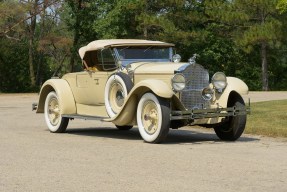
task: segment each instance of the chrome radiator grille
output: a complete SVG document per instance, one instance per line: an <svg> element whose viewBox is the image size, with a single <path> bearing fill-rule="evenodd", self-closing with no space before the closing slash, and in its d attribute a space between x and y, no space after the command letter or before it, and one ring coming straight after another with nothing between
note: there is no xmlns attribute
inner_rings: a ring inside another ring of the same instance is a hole
<svg viewBox="0 0 287 192"><path fill-rule="evenodd" d="M209 101L206 101L202 98L201 93L203 88L208 87L209 83L209 76L208 71L198 64L193 64L195 65L188 65L181 73L185 76L186 82L186 86L184 90L181 93L180 99L186 109L190 110L193 109L201 109L209 106Z"/></svg>

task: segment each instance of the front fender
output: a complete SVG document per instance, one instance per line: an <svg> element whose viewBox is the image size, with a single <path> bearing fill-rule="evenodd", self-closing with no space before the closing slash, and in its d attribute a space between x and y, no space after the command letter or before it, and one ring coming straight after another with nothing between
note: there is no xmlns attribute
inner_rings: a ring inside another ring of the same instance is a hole
<svg viewBox="0 0 287 192"><path fill-rule="evenodd" d="M36 113L42 113L44 112L44 108L45 102L47 96L51 91L55 91L57 93L58 97L61 107L61 114L76 114L76 107L74 97L70 87L67 81L63 79L48 79L43 85L40 91L39 98L38 107Z"/></svg>
<svg viewBox="0 0 287 192"><path fill-rule="evenodd" d="M169 99L174 95L174 93L170 87L167 84L160 80L148 79L149 80L144 80L136 84L132 89L128 95L128 96L120 112L114 117L109 119L105 119L105 121L112 122L117 125L135 125L136 123L136 115L137 105L140 99L143 94L150 91L157 95L157 96Z"/></svg>
<svg viewBox="0 0 287 192"><path fill-rule="evenodd" d="M215 93L215 97L214 104L218 103L221 107L227 107L227 102L229 97L231 93L231 92L235 92L239 94L240 95L247 95L249 92L248 86L241 80L237 78L233 77L227 77L227 87L224 89L223 93Z"/></svg>
<svg viewBox="0 0 287 192"><path fill-rule="evenodd" d="M150 79L146 80L144 80L136 84L131 91L131 93L141 93L141 95L146 92L149 91L151 91L157 95L157 96L165 98L170 98L172 97L174 93L172 89L164 82L160 80Z"/></svg>

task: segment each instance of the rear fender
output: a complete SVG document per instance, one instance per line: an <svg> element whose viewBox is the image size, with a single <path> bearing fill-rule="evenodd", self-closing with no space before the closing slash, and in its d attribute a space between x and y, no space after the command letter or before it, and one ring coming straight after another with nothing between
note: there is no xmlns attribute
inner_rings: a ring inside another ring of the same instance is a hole
<svg viewBox="0 0 287 192"><path fill-rule="evenodd" d="M76 114L76 107L74 97L70 87L67 81L62 79L48 79L43 85L40 91L38 106L36 113L44 113L44 109L45 101L47 96L51 91L55 91L57 93L58 97L61 107L61 114Z"/></svg>

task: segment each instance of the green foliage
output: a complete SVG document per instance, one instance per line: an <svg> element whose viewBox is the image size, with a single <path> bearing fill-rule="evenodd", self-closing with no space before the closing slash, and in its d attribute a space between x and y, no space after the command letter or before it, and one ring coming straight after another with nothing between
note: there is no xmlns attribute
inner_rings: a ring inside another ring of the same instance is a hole
<svg viewBox="0 0 287 192"><path fill-rule="evenodd" d="M267 42L269 46L274 47L279 47L282 34L281 31L282 23L276 15L278 15L278 12L276 8L276 4L277 0L240 0L228 1L224 3L217 1L216 2L211 0L206 2L207 10L209 11L205 12L210 15L211 18L224 24L229 25L233 27L232 35L235 39L235 42L239 45L245 48L246 51L250 52L254 47L262 42Z"/></svg>
<svg viewBox="0 0 287 192"><path fill-rule="evenodd" d="M287 10L287 0L278 0L278 2L276 6L276 9L279 10L279 11L281 14L286 12Z"/></svg>
<svg viewBox="0 0 287 192"><path fill-rule="evenodd" d="M27 47L27 41L22 41L18 43L9 42L9 40L5 39L0 39L0 92L27 92L32 91L30 88L29 69L27 64L28 60ZM24 54L27 57L23 57Z"/></svg>
<svg viewBox="0 0 287 192"><path fill-rule="evenodd" d="M7 1L1 1L0 4L0 36L6 36L10 35L10 36L15 38L19 37L20 33L24 31L22 22L18 23L26 17L25 13L26 13L29 7L28 5L20 3L16 0L9 0Z"/></svg>
<svg viewBox="0 0 287 192"><path fill-rule="evenodd" d="M261 54L262 76L262 90L268 90L270 89L268 81L268 77L270 72L268 70L268 54L271 49L279 49L283 38L285 37L283 31L283 21L280 17L280 15L276 6L278 6L278 0L245 0L223 1L217 1L209 0L205 2L207 11L206 12L209 16L214 22L219 22L225 25L230 26L233 28L230 34L233 38L235 43L248 53L252 52L255 47Z"/></svg>
<svg viewBox="0 0 287 192"><path fill-rule="evenodd" d="M221 0L217 1L211 0L200 1L196 0L71 0L57 1L56 5L52 0L43 1L38 0L36 27L33 35L30 31L30 20L26 20L34 10L35 0L29 4L24 1L8 0L10 1L0 1L0 81L0 92L24 92L33 90L29 77L29 52L28 40L33 36L32 53L37 85L35 89L39 89L40 85L53 74L58 67L62 66L61 74L74 70L81 69L81 62L78 55L78 48L96 39L125 38L131 39L135 38L165 41L176 44L176 50L186 62L195 53L200 55L197 61L203 65L212 74L217 71L223 71L229 76L235 76L244 80L251 90L260 90L262 86L262 77L261 54L262 44L266 44L266 60L269 65L268 72L270 90L287 90L287 27L287 7L286 0ZM43 5L49 5L53 4L49 9L43 9Z"/></svg>
<svg viewBox="0 0 287 192"><path fill-rule="evenodd" d="M97 18L92 25L92 27L98 35L100 39L126 38L137 35L135 28L136 28L135 14L136 14L137 1L133 0L130 1L126 0L120 0L116 1L112 0L110 1L105 1L101 2L101 6L98 11L100 13Z"/></svg>

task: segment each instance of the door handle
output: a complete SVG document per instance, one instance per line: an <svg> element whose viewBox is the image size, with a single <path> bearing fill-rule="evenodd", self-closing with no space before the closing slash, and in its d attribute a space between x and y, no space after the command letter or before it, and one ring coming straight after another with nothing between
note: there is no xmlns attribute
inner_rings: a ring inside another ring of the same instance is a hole
<svg viewBox="0 0 287 192"><path fill-rule="evenodd" d="M98 84L99 86L99 79L94 79L97 86Z"/></svg>

